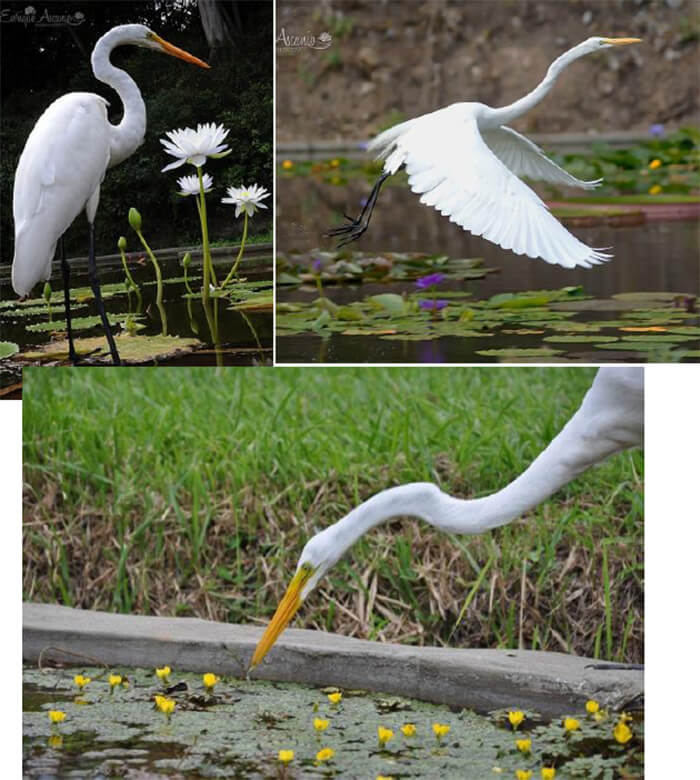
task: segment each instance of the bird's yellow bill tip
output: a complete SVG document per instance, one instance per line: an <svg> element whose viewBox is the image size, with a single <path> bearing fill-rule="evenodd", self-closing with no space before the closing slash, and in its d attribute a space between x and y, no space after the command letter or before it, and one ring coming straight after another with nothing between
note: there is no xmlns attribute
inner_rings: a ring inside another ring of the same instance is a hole
<svg viewBox="0 0 700 780"><path fill-rule="evenodd" d="M631 44L638 43L642 42L642 39L636 38L603 38L604 42L611 45L626 45Z"/></svg>
<svg viewBox="0 0 700 780"><path fill-rule="evenodd" d="M284 596L280 602L275 613L272 618L256 648L249 666L249 671L256 667L264 658L291 620L301 605L301 592L304 585L313 573L313 569L309 567L301 567L291 581Z"/></svg>
<svg viewBox="0 0 700 780"><path fill-rule="evenodd" d="M183 60L207 69L211 69L207 63L191 54L169 43L155 34L153 34L153 38L162 48L165 53L179 58Z"/></svg>

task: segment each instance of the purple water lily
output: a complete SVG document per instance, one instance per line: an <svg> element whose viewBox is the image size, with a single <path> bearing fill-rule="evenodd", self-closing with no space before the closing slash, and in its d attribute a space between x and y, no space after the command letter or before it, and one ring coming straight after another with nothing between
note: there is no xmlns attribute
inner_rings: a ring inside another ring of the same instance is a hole
<svg viewBox="0 0 700 780"><path fill-rule="evenodd" d="M661 137L665 134L665 130L664 125L659 123L660 124L652 124L649 128L649 134L653 137Z"/></svg>
<svg viewBox="0 0 700 780"><path fill-rule="evenodd" d="M416 280L415 285L418 289L424 290L440 284L446 279L445 275L439 272L436 272L420 278Z"/></svg>
<svg viewBox="0 0 700 780"><path fill-rule="evenodd" d="M321 272L322 266L322 261L320 258L316 258L312 263L312 269L317 273Z"/></svg>
<svg viewBox="0 0 700 780"><path fill-rule="evenodd" d="M443 299L438 299L434 300L419 300L419 308L424 310L433 311L437 312L443 309L448 305L448 301Z"/></svg>

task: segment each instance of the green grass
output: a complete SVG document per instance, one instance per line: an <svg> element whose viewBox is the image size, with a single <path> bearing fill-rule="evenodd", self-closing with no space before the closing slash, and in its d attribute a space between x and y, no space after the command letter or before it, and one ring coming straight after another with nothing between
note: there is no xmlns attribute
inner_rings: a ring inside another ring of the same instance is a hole
<svg viewBox="0 0 700 780"><path fill-rule="evenodd" d="M577 407L595 372L581 368L254 369L160 369L27 370L24 383L25 553L24 598L98 609L199 616L238 622L267 620L284 590L305 540L378 490L408 481L431 480L460 497L484 496L517 476L550 440ZM643 652L642 593L642 453L621 454L587 473L511 526L477 537L451 537L414 520L398 520L370 533L334 568L302 610L296 624L385 640L458 646L516 647L522 634L524 646L639 662Z"/></svg>

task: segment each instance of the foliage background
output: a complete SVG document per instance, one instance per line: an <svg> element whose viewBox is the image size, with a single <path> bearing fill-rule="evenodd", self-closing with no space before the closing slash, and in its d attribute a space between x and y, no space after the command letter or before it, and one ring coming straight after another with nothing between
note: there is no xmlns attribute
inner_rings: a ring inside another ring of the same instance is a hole
<svg viewBox="0 0 700 780"><path fill-rule="evenodd" d="M116 241L122 233L130 240L127 211L134 204L142 212L145 234L154 248L199 243L199 221L191 199L176 196L176 178L191 171L191 165L163 174L159 171L171 160L158 141L167 130L209 122L221 123L230 130L227 142L234 152L226 158L208 162L205 168L214 177L215 189L207 198L211 239L237 239L243 224L233 219L232 207L220 204L226 186L255 182L272 189L272 1L238 3L243 33L229 51L218 49L212 62L195 1L169 2L154 0L147 2L71 2L70 7L55 3L36 4L37 13L84 13L86 22L77 26L42 27L37 25L7 22L0 25L2 49L2 117L0 125L0 227L2 234L1 262L11 263L13 252L12 192L15 168L28 134L46 107L59 96L70 91L88 91L102 95L110 102L109 121L120 122L123 107L115 92L94 78L88 59L98 38L116 24L144 23L166 40L210 62L212 69L205 70L176 59L134 47L119 47L112 56L112 63L128 72L140 87L148 110L145 142L132 157L107 172L103 185L96 224L97 253L116 253ZM66 236L67 254L85 255L88 248L85 218L79 214ZM269 231L272 219L270 210L259 212L251 223L252 233ZM3 2L5 14L23 13L27 2Z"/></svg>

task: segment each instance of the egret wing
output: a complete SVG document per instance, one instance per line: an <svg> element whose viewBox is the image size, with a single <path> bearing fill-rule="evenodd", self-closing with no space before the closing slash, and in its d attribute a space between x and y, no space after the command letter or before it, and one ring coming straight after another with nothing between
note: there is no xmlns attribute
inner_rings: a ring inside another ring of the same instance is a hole
<svg viewBox="0 0 700 780"><path fill-rule="evenodd" d="M541 148L527 138L508 127L501 127L481 131L482 138L498 159L511 171L518 176L524 176L534 180L540 180L562 185L573 186L589 190L594 189L600 185L602 179L587 181L580 180L559 166L546 156Z"/></svg>
<svg viewBox="0 0 700 780"><path fill-rule="evenodd" d="M421 202L434 208L465 229L517 254L539 257L550 263L570 268L578 266L589 267L609 259L611 255L589 247L574 236L552 216L544 202L498 159L481 137L476 121L460 103L423 117L412 125L408 131L393 141L393 147L385 162L385 171L393 173L403 164L406 168L411 189L421 195Z"/></svg>
<svg viewBox="0 0 700 780"><path fill-rule="evenodd" d="M70 93L53 102L36 123L21 154L15 177L13 199L13 213L15 225L15 251L12 274L13 286L18 295L27 295L36 283L50 276L52 259L57 241L99 188L109 161L109 128L104 99L89 93Z"/></svg>

